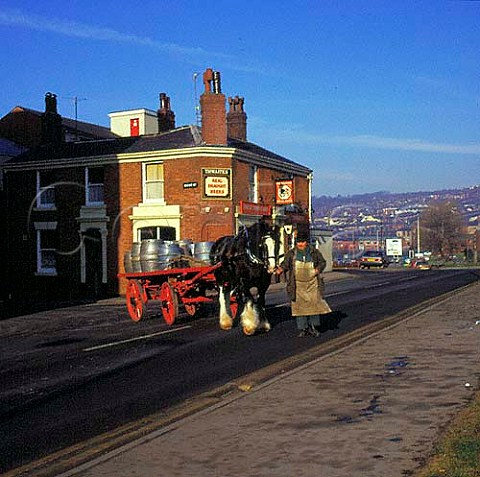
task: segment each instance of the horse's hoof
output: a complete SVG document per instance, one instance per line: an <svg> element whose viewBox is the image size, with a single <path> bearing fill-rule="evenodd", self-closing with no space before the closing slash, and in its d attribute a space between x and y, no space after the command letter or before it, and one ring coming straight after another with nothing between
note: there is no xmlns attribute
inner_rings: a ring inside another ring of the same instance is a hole
<svg viewBox="0 0 480 477"><path fill-rule="evenodd" d="M264 327L265 332L269 332L271 329L271 325L268 323L266 323Z"/></svg>
<svg viewBox="0 0 480 477"><path fill-rule="evenodd" d="M256 331L255 328L249 327L243 327L243 333L248 336L251 336L256 333L254 332Z"/></svg>
<svg viewBox="0 0 480 477"><path fill-rule="evenodd" d="M229 317L222 317L222 318L219 322L220 328L223 330L228 330L232 329L233 325L233 320Z"/></svg>

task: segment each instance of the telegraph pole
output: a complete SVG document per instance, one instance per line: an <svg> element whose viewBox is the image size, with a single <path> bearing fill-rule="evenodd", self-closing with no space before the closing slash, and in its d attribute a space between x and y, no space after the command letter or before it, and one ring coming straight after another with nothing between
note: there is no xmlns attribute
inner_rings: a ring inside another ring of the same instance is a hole
<svg viewBox="0 0 480 477"><path fill-rule="evenodd" d="M197 86L197 79L200 73L196 72L193 75L194 96L195 106L195 117L196 125L200 127L201 126L200 113L200 108L198 103Z"/></svg>
<svg viewBox="0 0 480 477"><path fill-rule="evenodd" d="M74 102L74 108L75 128L75 134L77 141L78 139L78 102L81 101L87 100L87 98L79 98L76 96L75 96L72 98Z"/></svg>
<svg viewBox="0 0 480 477"><path fill-rule="evenodd" d="M417 218L417 251L420 255L421 250L421 246L420 231L420 215L418 215Z"/></svg>

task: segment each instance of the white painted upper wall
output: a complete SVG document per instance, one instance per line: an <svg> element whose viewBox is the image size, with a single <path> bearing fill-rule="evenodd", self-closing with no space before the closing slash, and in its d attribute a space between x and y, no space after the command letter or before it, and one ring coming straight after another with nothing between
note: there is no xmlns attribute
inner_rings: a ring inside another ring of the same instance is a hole
<svg viewBox="0 0 480 477"><path fill-rule="evenodd" d="M138 119L138 127L139 135L156 134L158 133L158 121L156 112L145 109L134 109L136 110L131 110L109 113L110 121L110 128L112 132L120 136L125 137L131 136L131 120Z"/></svg>

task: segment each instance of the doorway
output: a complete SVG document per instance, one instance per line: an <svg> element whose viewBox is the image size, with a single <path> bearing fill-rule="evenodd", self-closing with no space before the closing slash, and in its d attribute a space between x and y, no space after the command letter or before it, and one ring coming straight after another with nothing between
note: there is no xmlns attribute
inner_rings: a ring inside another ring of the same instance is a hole
<svg viewBox="0 0 480 477"><path fill-rule="evenodd" d="M88 229L84 234L85 260L85 264L86 292L88 297L97 298L102 295L102 237L99 229Z"/></svg>

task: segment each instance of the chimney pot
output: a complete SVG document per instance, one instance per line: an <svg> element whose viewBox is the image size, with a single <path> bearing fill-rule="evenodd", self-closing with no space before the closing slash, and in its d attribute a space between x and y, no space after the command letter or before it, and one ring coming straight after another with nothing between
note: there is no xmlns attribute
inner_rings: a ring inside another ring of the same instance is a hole
<svg viewBox="0 0 480 477"><path fill-rule="evenodd" d="M247 140L247 116L245 112L243 107L244 103L244 97L235 96L234 98L230 97L228 98L229 106L229 111L227 115L227 135L228 137L245 141Z"/></svg>
<svg viewBox="0 0 480 477"><path fill-rule="evenodd" d="M53 93L49 92L48 91L45 95L45 112L48 113L57 113L57 95Z"/></svg>
<svg viewBox="0 0 480 477"><path fill-rule="evenodd" d="M61 115L58 114L57 109L57 96L49 91L45 95L45 112L41 115L42 135L42 144L57 144L64 141L64 134Z"/></svg>
<svg viewBox="0 0 480 477"><path fill-rule="evenodd" d="M159 96L160 108L157 112L158 128L158 132L165 132L170 130L175 129L175 116L174 112L170 108L170 98L164 93L160 93Z"/></svg>
<svg viewBox="0 0 480 477"><path fill-rule="evenodd" d="M220 94L221 92L221 76L220 72L214 71L213 74L213 92L216 94Z"/></svg>
<svg viewBox="0 0 480 477"><path fill-rule="evenodd" d="M207 68L203 75L203 81L205 88L205 93L209 93L212 92L212 86L211 84L213 80L213 69L211 68Z"/></svg>

